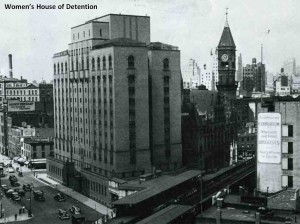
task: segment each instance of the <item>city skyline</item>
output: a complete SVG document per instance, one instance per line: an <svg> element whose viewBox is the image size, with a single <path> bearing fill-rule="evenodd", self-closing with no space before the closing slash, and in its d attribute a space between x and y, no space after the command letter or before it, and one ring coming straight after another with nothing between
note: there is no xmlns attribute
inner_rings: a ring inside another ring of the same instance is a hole
<svg viewBox="0 0 300 224"><path fill-rule="evenodd" d="M8 54L13 54L13 64L14 78L22 76L27 79L40 81L43 79L49 82L53 77L52 60L53 54L65 48L66 44L70 42L71 37L68 31L72 27L99 16L109 14L124 14L150 16L151 20L151 42L159 41L178 46L181 52L181 67L188 63L189 58L194 58L201 65L209 61L210 51L217 47L220 35L225 22L225 11L228 6L228 19L230 28L237 47L237 55L242 54L243 62L248 63L255 56L260 63L261 57L261 43L264 45L264 57L263 61L266 65L266 69L274 73L279 72L285 60L292 57L300 58L297 48L297 40L299 23L297 9L300 3L294 0L286 1L274 1L272 5L265 1L251 1L251 6L249 1L238 2L229 0L220 2L213 0L191 1L153 1L149 2L142 0L122 1L116 0L112 2L91 0L83 2L76 0L71 4L94 4L98 5L98 10L39 10L35 9L27 10L5 10L4 3L0 5L1 13L0 17L1 21L6 21L0 28L1 32L0 41L1 45L0 60L0 70L2 75L8 76ZM21 3L44 4L36 0L26 0ZM66 4L71 2L57 1L51 1L46 4ZM5 3L21 4L16 0Z"/></svg>

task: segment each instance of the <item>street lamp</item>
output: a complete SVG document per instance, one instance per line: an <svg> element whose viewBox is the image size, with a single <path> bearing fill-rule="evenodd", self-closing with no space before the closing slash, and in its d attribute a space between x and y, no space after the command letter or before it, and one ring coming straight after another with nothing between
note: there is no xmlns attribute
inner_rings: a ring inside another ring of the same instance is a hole
<svg viewBox="0 0 300 224"><path fill-rule="evenodd" d="M33 183L31 184L32 186L30 188L30 208L28 212L28 217L32 217L32 195Z"/></svg>

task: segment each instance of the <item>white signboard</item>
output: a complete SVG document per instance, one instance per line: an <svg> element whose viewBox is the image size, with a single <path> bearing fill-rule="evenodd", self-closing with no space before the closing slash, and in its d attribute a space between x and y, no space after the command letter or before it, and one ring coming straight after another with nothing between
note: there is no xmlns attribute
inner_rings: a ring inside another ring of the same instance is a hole
<svg viewBox="0 0 300 224"><path fill-rule="evenodd" d="M258 113L258 120L257 143L257 154L259 163L269 163L276 164L281 163L281 113Z"/></svg>
<svg viewBox="0 0 300 224"><path fill-rule="evenodd" d="M35 102L31 102L21 101L11 100L13 101L8 101L8 112L12 112L25 111L34 111L35 109Z"/></svg>

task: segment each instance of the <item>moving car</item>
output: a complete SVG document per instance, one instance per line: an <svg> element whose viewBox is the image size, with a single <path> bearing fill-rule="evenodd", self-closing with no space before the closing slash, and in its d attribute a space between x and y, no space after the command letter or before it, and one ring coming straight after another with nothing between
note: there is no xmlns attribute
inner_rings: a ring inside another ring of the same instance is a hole
<svg viewBox="0 0 300 224"><path fill-rule="evenodd" d="M257 209L258 213L259 211L261 215L265 217L273 217L274 215L274 211L270 209L269 209L266 207L260 207Z"/></svg>
<svg viewBox="0 0 300 224"><path fill-rule="evenodd" d="M73 214L80 214L81 210L80 208L76 206L72 206L70 209L70 212Z"/></svg>
<svg viewBox="0 0 300 224"><path fill-rule="evenodd" d="M23 189L19 188L15 188L14 191L19 193L20 196L25 196L25 191Z"/></svg>
<svg viewBox="0 0 300 224"><path fill-rule="evenodd" d="M40 190L33 190L34 199L40 201L45 201L44 192Z"/></svg>
<svg viewBox="0 0 300 224"><path fill-rule="evenodd" d="M20 201L21 199L18 192L13 192L11 196L14 201Z"/></svg>
<svg viewBox="0 0 300 224"><path fill-rule="evenodd" d="M30 191L31 189L31 185L29 184L23 184L23 190L26 191Z"/></svg>
<svg viewBox="0 0 300 224"><path fill-rule="evenodd" d="M57 193L54 197L54 199L60 202L62 202L66 200L63 194L61 193Z"/></svg>
<svg viewBox="0 0 300 224"><path fill-rule="evenodd" d="M70 216L67 211L63 209L59 209L58 213L58 217L62 220L71 218L70 217Z"/></svg>

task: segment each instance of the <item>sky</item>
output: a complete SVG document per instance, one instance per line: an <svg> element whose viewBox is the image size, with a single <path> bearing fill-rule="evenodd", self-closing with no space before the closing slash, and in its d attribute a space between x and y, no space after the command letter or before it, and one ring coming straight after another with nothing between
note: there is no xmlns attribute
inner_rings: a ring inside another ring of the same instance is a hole
<svg viewBox="0 0 300 224"><path fill-rule="evenodd" d="M49 81L53 79L52 62L53 54L67 49L71 39L70 28L94 18L112 13L117 14L145 15L150 16L151 30L151 42L157 41L178 46L181 52L181 68L185 66L191 57L201 66L209 62L210 51L217 47L225 22L225 13L228 6L228 21L237 49L237 55L241 53L244 65L251 63L251 58L256 57L259 63L261 59L261 44L263 44L263 61L266 65L267 70L274 73L279 72L284 61L289 58L295 58L300 62L300 15L299 11L300 1L296 0L177 0L54 0L21 0L1 0L0 5L0 71L2 75L8 76L8 54L13 54L13 65L14 77L18 78L22 76L30 81L35 80L39 82L43 80ZM22 4L41 4L53 5L68 4L88 4L97 5L97 10L55 9L44 10L38 9L9 10L5 8L4 4Z"/></svg>

